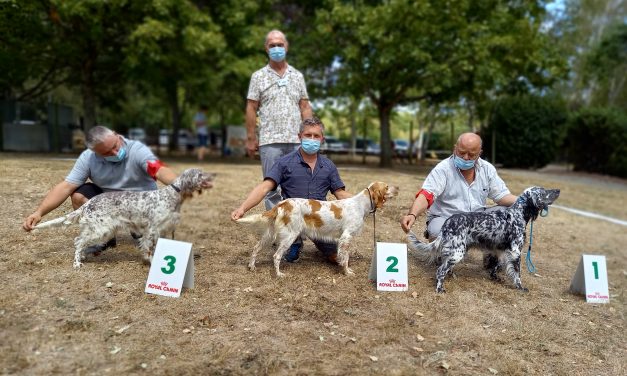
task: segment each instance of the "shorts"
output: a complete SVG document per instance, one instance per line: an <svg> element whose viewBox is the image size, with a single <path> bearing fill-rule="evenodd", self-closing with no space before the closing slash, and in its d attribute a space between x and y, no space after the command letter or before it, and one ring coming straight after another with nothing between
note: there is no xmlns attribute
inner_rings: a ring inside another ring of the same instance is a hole
<svg viewBox="0 0 627 376"><path fill-rule="evenodd" d="M101 188L93 183L89 182L83 184L77 188L74 192L75 193L79 193L86 197L88 199L90 199L97 195L98 195L104 192Z"/></svg>
<svg viewBox="0 0 627 376"><path fill-rule="evenodd" d="M197 134L198 142L198 147L208 147L208 135Z"/></svg>

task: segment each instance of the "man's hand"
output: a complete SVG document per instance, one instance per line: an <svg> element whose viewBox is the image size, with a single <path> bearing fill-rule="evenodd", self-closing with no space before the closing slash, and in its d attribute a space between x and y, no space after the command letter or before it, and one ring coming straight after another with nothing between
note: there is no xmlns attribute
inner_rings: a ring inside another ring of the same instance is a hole
<svg viewBox="0 0 627 376"><path fill-rule="evenodd" d="M22 226L25 231L30 232L34 227L36 225L41 221L42 216L36 212L27 217Z"/></svg>
<svg viewBox="0 0 627 376"><path fill-rule="evenodd" d="M231 219L234 221L241 218L245 213L245 212L242 208L238 208L231 213Z"/></svg>
<svg viewBox="0 0 627 376"><path fill-rule="evenodd" d="M258 146L258 140L255 138L248 138L246 142L246 147L247 153L249 157L254 159L255 155L256 150L257 152Z"/></svg>
<svg viewBox="0 0 627 376"><path fill-rule="evenodd" d="M416 217L414 215L408 214L404 216L401 219L400 223L402 228L405 233L408 233L410 229L416 221Z"/></svg>

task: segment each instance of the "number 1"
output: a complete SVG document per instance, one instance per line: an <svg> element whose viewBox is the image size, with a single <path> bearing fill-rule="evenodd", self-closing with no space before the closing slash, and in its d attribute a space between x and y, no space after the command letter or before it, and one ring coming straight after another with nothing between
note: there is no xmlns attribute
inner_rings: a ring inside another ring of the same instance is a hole
<svg viewBox="0 0 627 376"><path fill-rule="evenodd" d="M598 272L598 263L595 261L592 262L592 263L594 270L595 279L599 279Z"/></svg>

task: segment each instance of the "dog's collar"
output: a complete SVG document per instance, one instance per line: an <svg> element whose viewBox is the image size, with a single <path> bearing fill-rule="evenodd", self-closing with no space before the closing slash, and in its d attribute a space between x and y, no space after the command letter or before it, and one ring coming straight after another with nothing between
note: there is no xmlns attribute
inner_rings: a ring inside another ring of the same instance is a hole
<svg viewBox="0 0 627 376"><path fill-rule="evenodd" d="M367 190L369 194L370 203L371 205L371 209L370 213L372 213L376 212L376 207L373 200L371 191L370 190L368 186Z"/></svg>
<svg viewBox="0 0 627 376"><path fill-rule="evenodd" d="M179 187L178 187L174 184L170 184L170 188L171 186L175 191L180 193L180 191L181 191Z"/></svg>

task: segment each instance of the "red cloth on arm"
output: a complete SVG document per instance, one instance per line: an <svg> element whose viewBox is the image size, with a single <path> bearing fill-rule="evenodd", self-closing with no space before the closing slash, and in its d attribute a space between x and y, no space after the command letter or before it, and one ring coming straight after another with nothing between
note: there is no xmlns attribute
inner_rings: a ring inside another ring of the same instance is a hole
<svg viewBox="0 0 627 376"><path fill-rule="evenodd" d="M423 189L422 189L415 195L416 199L419 195L423 195L427 201L428 203L428 207L429 209L431 205L432 206L434 200L434 196L433 193Z"/></svg>
<svg viewBox="0 0 627 376"><path fill-rule="evenodd" d="M147 172L152 178L156 180L156 175L158 171L161 167L165 166L166 165L159 160L154 160L156 161L148 161L147 164Z"/></svg>

